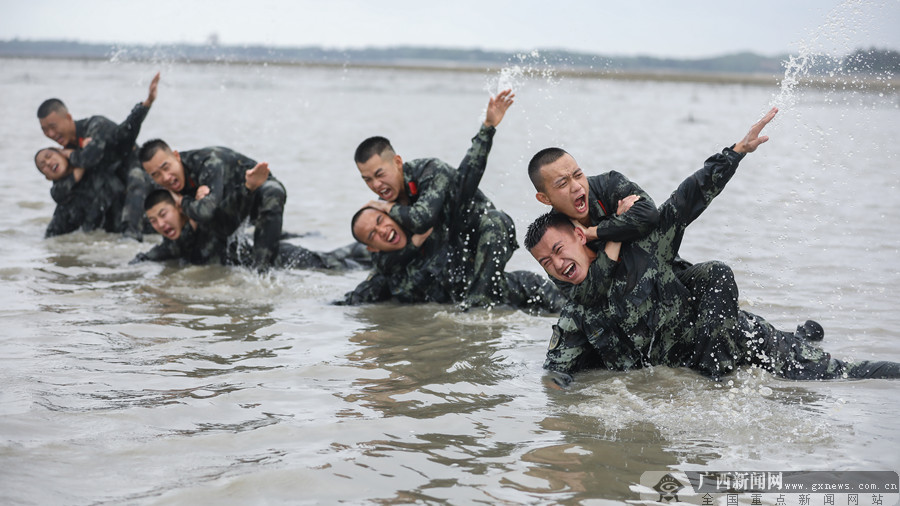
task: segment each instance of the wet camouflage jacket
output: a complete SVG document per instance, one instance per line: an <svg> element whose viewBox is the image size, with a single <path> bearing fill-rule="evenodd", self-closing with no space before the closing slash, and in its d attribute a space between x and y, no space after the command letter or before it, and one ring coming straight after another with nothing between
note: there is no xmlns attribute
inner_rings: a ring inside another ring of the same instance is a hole
<svg viewBox="0 0 900 506"><path fill-rule="evenodd" d="M434 227L432 234L418 249L410 243L402 251L373 254L374 269L367 280L345 295L345 303L355 304L385 300L393 297L402 302L454 302L459 298L466 278L460 241L479 215L494 206L478 188L484 172L496 129L482 125L457 170L438 159L419 159L404 163L404 177L410 202L409 206L395 205L389 214L404 228L417 234Z"/></svg>
<svg viewBox="0 0 900 506"><path fill-rule="evenodd" d="M64 147L68 149L74 149L69 158L70 167L85 168L85 174L92 171L102 173L103 177L118 177L124 188L120 167L128 162L129 157L136 157L136 140L149 109L138 102L123 123L118 125L102 115L75 121L77 141ZM75 180L71 174L53 183L50 194L57 203L65 203L75 196L75 187L79 184ZM92 140L82 147L83 141L88 138ZM102 193L95 193L94 198L101 198Z"/></svg>
<svg viewBox="0 0 900 506"><path fill-rule="evenodd" d="M210 147L180 153L185 172L185 186L180 192L183 196L182 207L188 217L207 227L214 227L213 233L223 236L227 236L234 232L250 211L251 193L245 186L246 171L256 166L256 161L225 147ZM197 188L204 185L211 189L207 196L199 200L194 199ZM278 181L270 174L267 181Z"/></svg>
<svg viewBox="0 0 900 506"><path fill-rule="evenodd" d="M656 225L659 218L656 206L652 198L639 186L617 171L612 171L602 174L588 177L589 194L588 199L590 223L597 227L598 240L603 242L610 241L623 242L632 241L647 235ZM616 215L618 201L630 195L637 195L641 197L628 211L620 216Z"/></svg>
<svg viewBox="0 0 900 506"><path fill-rule="evenodd" d="M569 291L570 301L563 309L552 336L544 365L546 369L568 373L588 368L623 370L650 365L682 365L682 358L691 344L689 299L690 295L676 277L672 264L678 252L685 227L700 215L733 175L743 156L727 148L706 160L704 167L685 180L659 209L659 221L656 228L639 240L622 244L619 262L611 261L602 251L591 265L586 280Z"/></svg>
<svg viewBox="0 0 900 506"><path fill-rule="evenodd" d="M217 235L201 227L195 230L190 224L186 224L182 230L181 235L175 241L164 237L162 242L146 252L138 254L130 263L145 261L163 261L177 259L196 265L213 264L228 264L235 263L230 260L229 246L228 238Z"/></svg>

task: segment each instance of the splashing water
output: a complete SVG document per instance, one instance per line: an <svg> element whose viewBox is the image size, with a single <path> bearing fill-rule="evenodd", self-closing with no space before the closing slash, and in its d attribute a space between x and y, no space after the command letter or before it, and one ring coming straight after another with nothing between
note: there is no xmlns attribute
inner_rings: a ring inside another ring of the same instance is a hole
<svg viewBox="0 0 900 506"><path fill-rule="evenodd" d="M887 10L895 7L892 2L876 2L872 0L847 0L829 12L825 23L809 33L806 39L800 42L800 50L796 56L792 55L783 64L785 71L779 91L773 98L770 104L784 110L793 108L801 97L801 84L812 84L831 92L891 88L893 75L889 70L878 72L865 63L856 62L849 56L855 47L859 47L858 36L866 33L870 27L878 25L878 20L890 19Z"/></svg>

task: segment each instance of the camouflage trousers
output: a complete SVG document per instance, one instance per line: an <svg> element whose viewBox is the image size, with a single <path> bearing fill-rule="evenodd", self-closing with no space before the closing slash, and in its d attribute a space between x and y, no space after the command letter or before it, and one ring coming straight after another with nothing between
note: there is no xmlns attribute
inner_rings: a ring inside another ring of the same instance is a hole
<svg viewBox="0 0 900 506"><path fill-rule="evenodd" d="M282 230L284 205L286 201L286 191L283 185L276 180L269 179L251 194L249 216L254 225L253 264L260 269L264 269L273 265L278 255Z"/></svg>
<svg viewBox="0 0 900 506"><path fill-rule="evenodd" d="M50 222L45 230L45 237L53 237L81 230L88 232L98 229L114 233L121 232L121 224L120 220L122 205L121 195L99 195L92 199L85 196L80 195L63 204L57 204Z"/></svg>
<svg viewBox="0 0 900 506"><path fill-rule="evenodd" d="M128 161L133 163L122 164L124 168L119 175L126 187L121 213L119 229L125 235L141 241L144 233L153 233L154 231L146 217L144 209L144 201L147 195L156 185L134 156L130 157Z"/></svg>
<svg viewBox="0 0 900 506"><path fill-rule="evenodd" d="M490 306L497 303L506 303L509 289L504 271L507 263L518 246L514 222L505 212L493 209L485 212L478 217L477 225L468 238L469 257L473 263L471 278L469 279L465 293L464 303L473 306Z"/></svg>
<svg viewBox="0 0 900 506"><path fill-rule="evenodd" d="M555 284L546 277L530 271L513 271L504 273L506 292L506 298L503 302L517 308L532 312L558 313L567 301Z"/></svg>
<svg viewBox="0 0 900 506"><path fill-rule="evenodd" d="M846 378L900 378L900 364L892 362L847 362L833 358L830 354L795 334L779 330L760 316L738 309L738 290L732 270L726 264L719 262L706 262L689 267L676 275L690 292L695 314L691 327L685 334L691 336L691 342L681 360L681 364L696 370L707 376L718 378L741 365L756 365L779 377L796 380L809 380Z"/></svg>
<svg viewBox="0 0 900 506"><path fill-rule="evenodd" d="M371 255L364 244L356 242L329 252L318 252L309 250L300 246L285 242L281 242L275 263L277 267L288 269L356 269L372 267Z"/></svg>

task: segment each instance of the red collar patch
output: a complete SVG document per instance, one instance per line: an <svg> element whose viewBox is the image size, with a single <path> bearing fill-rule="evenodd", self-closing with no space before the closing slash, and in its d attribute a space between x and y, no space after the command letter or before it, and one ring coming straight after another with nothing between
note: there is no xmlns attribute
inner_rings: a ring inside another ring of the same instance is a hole
<svg viewBox="0 0 900 506"><path fill-rule="evenodd" d="M416 183L414 181L410 181L408 184L409 194L412 196L416 196L418 192Z"/></svg>

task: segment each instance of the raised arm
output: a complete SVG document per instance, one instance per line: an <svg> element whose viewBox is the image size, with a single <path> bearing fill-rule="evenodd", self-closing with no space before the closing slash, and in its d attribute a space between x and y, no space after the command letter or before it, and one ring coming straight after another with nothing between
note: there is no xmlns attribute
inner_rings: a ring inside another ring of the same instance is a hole
<svg viewBox="0 0 900 506"><path fill-rule="evenodd" d="M486 169L487 159L492 147L492 143L497 127L505 116L506 112L513 103L515 95L508 88L490 99L483 124L476 135L472 139L470 147L459 166L459 202L464 203L474 197Z"/></svg>
<svg viewBox="0 0 900 506"><path fill-rule="evenodd" d="M759 121L753 125L747 135L730 148L726 148L721 152L710 157L705 161L704 166L682 182L670 198L679 216L679 221L682 226L686 226L697 218L721 192L733 176L740 162L746 154L755 151L759 145L769 140L768 136L759 136L760 132L775 116L777 109L773 108Z"/></svg>

